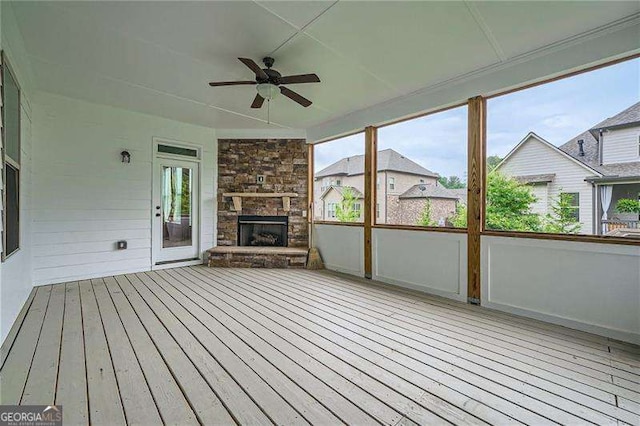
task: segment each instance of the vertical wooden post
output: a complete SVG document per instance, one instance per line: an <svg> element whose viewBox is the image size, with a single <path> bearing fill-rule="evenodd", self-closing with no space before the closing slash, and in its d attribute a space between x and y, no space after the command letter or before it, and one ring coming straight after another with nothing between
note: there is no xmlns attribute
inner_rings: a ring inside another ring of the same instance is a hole
<svg viewBox="0 0 640 426"><path fill-rule="evenodd" d="M308 144L307 147L308 152L307 153L308 170L307 183L307 212L308 234L308 246L313 248L313 243L312 239L313 231L312 229L313 225L314 203L314 144Z"/></svg>
<svg viewBox="0 0 640 426"><path fill-rule="evenodd" d="M364 260L365 278L372 278L372 226L375 215L376 189L377 157L377 128L370 126L365 128L365 152L364 197Z"/></svg>
<svg viewBox="0 0 640 426"><path fill-rule="evenodd" d="M481 243L480 239L484 221L485 174L486 121L486 101L483 97L479 96L469 99L468 104L468 185L467 218L468 236L467 240L468 248L468 290L467 295L469 303L480 304L481 291L480 276L481 261L480 254Z"/></svg>

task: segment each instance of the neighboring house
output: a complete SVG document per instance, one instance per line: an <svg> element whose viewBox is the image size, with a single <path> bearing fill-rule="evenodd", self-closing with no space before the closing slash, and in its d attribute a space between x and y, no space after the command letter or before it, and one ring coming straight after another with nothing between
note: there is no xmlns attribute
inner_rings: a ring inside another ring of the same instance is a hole
<svg viewBox="0 0 640 426"><path fill-rule="evenodd" d="M543 215L550 212L550 207L559 197L561 193L569 193L573 195L576 217L581 224L581 232L588 234L607 234L616 230L616 235L624 234L624 229L638 229L640 220L637 214L625 214L616 212L616 204L619 199L625 198L638 199L640 195L640 106L639 102L557 147L536 134L531 132L509 153L495 169L531 186L538 200L532 210Z"/></svg>
<svg viewBox="0 0 640 426"><path fill-rule="evenodd" d="M393 211L397 213L397 217L389 217L390 223L416 224L421 219L427 200L430 202L430 216L437 226L449 226L448 220L454 216L459 203L466 204L466 199L467 189L449 189L439 185L431 185L419 184L412 187L400 196L398 200L399 206Z"/></svg>
<svg viewBox="0 0 640 426"><path fill-rule="evenodd" d="M339 220L336 218L337 205L342 201L345 191L350 191L355 197L354 210L360 212L360 217L363 218L362 207L364 204L364 195L356 188L349 186L328 186L319 198L322 200L324 211L324 217L320 220L335 221Z"/></svg>
<svg viewBox="0 0 640 426"><path fill-rule="evenodd" d="M411 219L401 211L405 208L418 209L422 212L427 197L404 197L407 193L417 186L421 186L439 189L438 194L442 195L447 189L440 186L438 182L439 175L421 166L410 159L391 149L387 149L378 152L377 163L377 189L378 197L376 205L376 216L377 223L387 223L415 225L417 221L411 214ZM364 204L363 200L364 186L364 155L359 155L343 158L320 171L315 174L314 193L315 206L314 213L316 220L331 221L337 221L335 214L335 205L341 201L344 188L352 189L360 201L361 211ZM432 211L450 211L453 194L447 194L447 197L434 197L432 203ZM455 203L452 210L455 212Z"/></svg>

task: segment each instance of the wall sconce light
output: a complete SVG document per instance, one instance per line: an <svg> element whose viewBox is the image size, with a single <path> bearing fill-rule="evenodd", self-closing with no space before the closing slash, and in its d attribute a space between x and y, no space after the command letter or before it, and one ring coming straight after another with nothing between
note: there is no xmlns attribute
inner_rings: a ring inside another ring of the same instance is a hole
<svg viewBox="0 0 640 426"><path fill-rule="evenodd" d="M125 150L120 153L121 157L121 161L124 163L130 163L131 158L131 154L127 151Z"/></svg>

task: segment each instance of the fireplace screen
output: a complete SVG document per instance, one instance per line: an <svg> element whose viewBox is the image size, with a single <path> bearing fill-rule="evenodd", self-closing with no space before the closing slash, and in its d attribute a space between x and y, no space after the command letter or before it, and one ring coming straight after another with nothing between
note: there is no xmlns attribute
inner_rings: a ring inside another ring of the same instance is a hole
<svg viewBox="0 0 640 426"><path fill-rule="evenodd" d="M238 217L238 246L265 246L286 247L288 244L288 216L256 216L242 215Z"/></svg>

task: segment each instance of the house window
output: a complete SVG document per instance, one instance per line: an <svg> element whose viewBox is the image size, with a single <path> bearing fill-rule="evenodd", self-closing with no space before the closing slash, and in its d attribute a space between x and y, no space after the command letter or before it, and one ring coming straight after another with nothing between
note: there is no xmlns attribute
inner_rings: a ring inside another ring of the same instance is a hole
<svg viewBox="0 0 640 426"><path fill-rule="evenodd" d="M379 218L380 216L380 204L378 203L376 203L376 218Z"/></svg>
<svg viewBox="0 0 640 426"><path fill-rule="evenodd" d="M393 177L389 177L389 190L394 190L395 188L395 178Z"/></svg>
<svg viewBox="0 0 640 426"><path fill-rule="evenodd" d="M20 228L19 224L20 208L20 153L21 149L20 142L20 88L14 75L11 70L6 57L3 54L1 71L2 85L2 108L3 130L2 134L4 150L3 166L4 174L4 185L5 203L3 213L4 226L3 231L3 247L2 256L3 260L18 250L20 246Z"/></svg>
<svg viewBox="0 0 640 426"><path fill-rule="evenodd" d="M424 183L424 179L419 179L419 183Z"/></svg>
<svg viewBox="0 0 640 426"><path fill-rule="evenodd" d="M327 213L329 218L335 218L336 216L336 207L337 203L328 203L328 211Z"/></svg>
<svg viewBox="0 0 640 426"><path fill-rule="evenodd" d="M570 217L574 218L575 221L578 222L580 221L579 207L579 193L560 193L560 198L566 200L567 207L570 211Z"/></svg>
<svg viewBox="0 0 640 426"><path fill-rule="evenodd" d="M337 180L336 181L336 186L341 187L339 186L343 186L341 184L341 180L339 179Z"/></svg>
<svg viewBox="0 0 640 426"><path fill-rule="evenodd" d="M358 216L361 216L361 204L359 203L354 203L354 211L358 213Z"/></svg>
<svg viewBox="0 0 640 426"><path fill-rule="evenodd" d="M376 186L378 190L380 187L380 178L378 175L377 177Z"/></svg>

